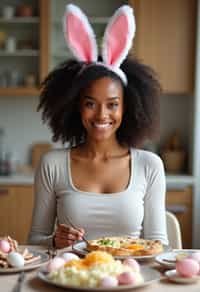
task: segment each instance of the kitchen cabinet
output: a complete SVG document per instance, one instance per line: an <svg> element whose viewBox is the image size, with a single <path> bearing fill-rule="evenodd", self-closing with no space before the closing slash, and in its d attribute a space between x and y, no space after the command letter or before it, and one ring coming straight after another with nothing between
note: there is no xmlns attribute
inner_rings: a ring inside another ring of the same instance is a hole
<svg viewBox="0 0 200 292"><path fill-rule="evenodd" d="M171 212L175 214L180 224L182 236L182 239L183 247L187 249L188 248L192 248L192 215L193 217L192 210L192 188L188 187L181 190L171 190L167 191L166 199L167 209Z"/></svg>
<svg viewBox="0 0 200 292"><path fill-rule="evenodd" d="M46 52L47 48L47 39L48 35L46 30L48 18L47 20L46 0L39 0L35 1L31 0L20 3L15 0L9 1L9 7L14 9L13 15L5 17L2 12L8 5L5 1L1 1L0 8L1 12L0 21L0 33L1 37L0 46L0 60L1 64L0 73L0 96L19 96L38 95L39 90L38 88L40 83L48 71L48 64ZM19 8L24 5L28 6L31 14L27 16L19 14Z"/></svg>
<svg viewBox="0 0 200 292"><path fill-rule="evenodd" d="M195 52L196 24L196 17L197 0L171 0L167 1L153 0L130 0L129 2L134 8L136 19L136 35L133 53L146 64L152 66L159 76L163 89L165 93L189 93L193 92L194 86L194 74Z"/></svg>
<svg viewBox="0 0 200 292"><path fill-rule="evenodd" d="M21 244L27 243L27 238L29 231L31 223L32 216L33 202L33 185L0 185L0 236L8 235L17 240Z"/></svg>

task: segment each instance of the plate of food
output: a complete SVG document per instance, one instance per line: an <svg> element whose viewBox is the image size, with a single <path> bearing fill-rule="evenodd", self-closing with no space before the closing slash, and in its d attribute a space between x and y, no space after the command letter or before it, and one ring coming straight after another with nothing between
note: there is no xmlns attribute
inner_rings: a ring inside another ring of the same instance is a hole
<svg viewBox="0 0 200 292"><path fill-rule="evenodd" d="M175 268L176 264L177 261L186 258L192 258L194 257L199 258L199 263L200 261L200 250L196 249L175 249L172 251L167 252L157 255L155 258L156 262L157 262L163 266L167 267L168 268Z"/></svg>
<svg viewBox="0 0 200 292"><path fill-rule="evenodd" d="M161 279L161 274L157 271L149 267L141 266L135 259L117 260L110 254L104 251L91 251L83 258L71 253L66 253L53 259L45 266L40 269L37 276L43 281L49 284L69 290L88 291L122 291L145 286Z"/></svg>
<svg viewBox="0 0 200 292"><path fill-rule="evenodd" d="M73 250L78 254L84 256L89 252L95 250L100 251L104 251L108 252L113 255L117 259L124 259L130 257L140 260L149 259L155 258L154 257L159 254L171 250L169 246L165 246L158 240L151 240L136 238L129 236L122 236L118 237L104 237L93 240L88 240L88 242L82 241L77 243L72 246Z"/></svg>
<svg viewBox="0 0 200 292"><path fill-rule="evenodd" d="M27 246L22 246L18 245L17 241L8 236L0 239L0 273L14 273L33 269L37 268L46 263L49 261L49 257L45 252L34 250L35 249Z"/></svg>
<svg viewBox="0 0 200 292"><path fill-rule="evenodd" d="M178 273L176 269L172 269L174 270L169 270L165 272L165 276L171 281L178 283L187 284L194 283L200 280L200 275L194 275L190 277L186 277L182 276Z"/></svg>

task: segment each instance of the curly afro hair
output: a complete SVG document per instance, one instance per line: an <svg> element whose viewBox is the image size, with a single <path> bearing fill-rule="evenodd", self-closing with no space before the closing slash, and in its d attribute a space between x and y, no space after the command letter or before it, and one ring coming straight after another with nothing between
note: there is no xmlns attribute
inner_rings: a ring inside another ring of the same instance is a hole
<svg viewBox="0 0 200 292"><path fill-rule="evenodd" d="M86 133L81 121L79 110L80 93L91 84L92 81L105 77L109 77L120 82L123 87L124 97L124 105L125 109L121 125L117 131L116 135L119 143L131 147L137 147L145 142L146 139L150 140L158 136L159 132L159 98L161 91L160 85L154 72L150 67L143 64L134 58L127 58L120 67L127 76L128 83L125 87L120 78L115 73L104 66L96 64L89 64L71 59L60 65L48 75L41 85L42 87L38 109L42 111L42 120L47 123L53 133L53 142L60 140L64 143L67 142L71 145L78 145L84 141Z"/></svg>

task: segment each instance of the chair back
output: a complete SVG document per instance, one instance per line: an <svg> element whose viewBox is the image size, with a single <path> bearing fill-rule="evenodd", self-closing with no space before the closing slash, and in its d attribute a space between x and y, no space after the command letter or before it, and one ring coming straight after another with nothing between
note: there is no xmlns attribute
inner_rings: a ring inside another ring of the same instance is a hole
<svg viewBox="0 0 200 292"><path fill-rule="evenodd" d="M176 216L172 213L168 211L166 211L166 216L167 228L167 232L168 236L169 244L173 249L182 249L182 243L181 230L179 222Z"/></svg>

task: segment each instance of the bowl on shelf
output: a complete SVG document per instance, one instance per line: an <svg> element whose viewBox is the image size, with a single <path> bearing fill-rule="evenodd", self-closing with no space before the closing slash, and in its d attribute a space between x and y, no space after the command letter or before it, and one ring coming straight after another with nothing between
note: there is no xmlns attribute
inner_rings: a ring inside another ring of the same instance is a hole
<svg viewBox="0 0 200 292"><path fill-rule="evenodd" d="M161 153L161 157L163 161L166 171L170 173L181 173L184 169L185 165L185 161L186 155L185 151L181 150L166 150Z"/></svg>

